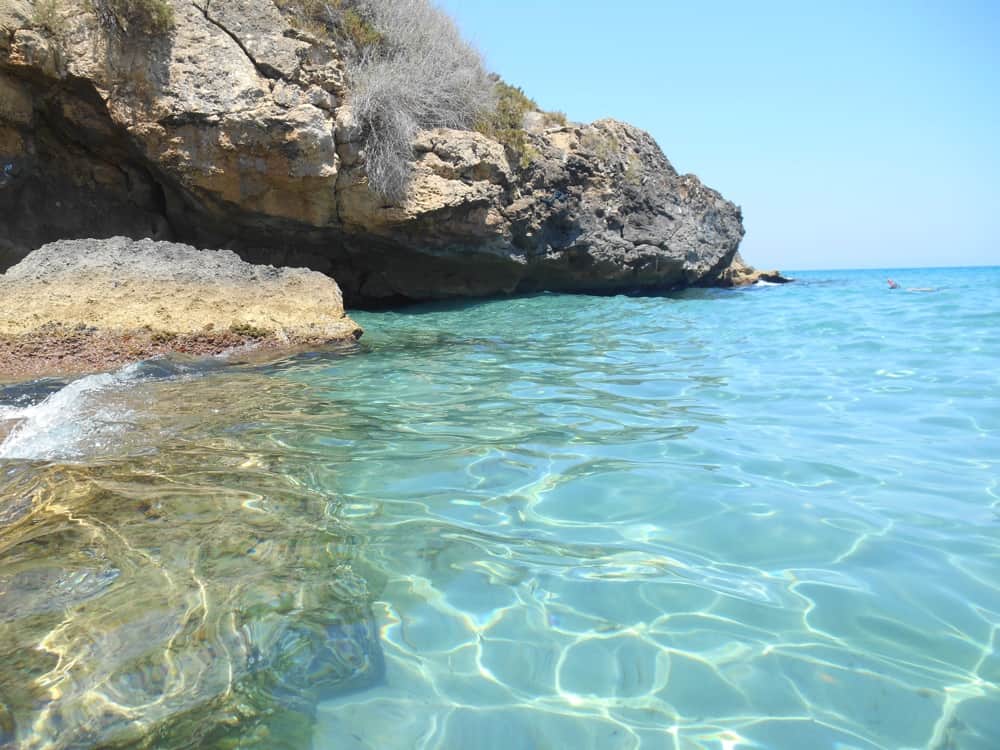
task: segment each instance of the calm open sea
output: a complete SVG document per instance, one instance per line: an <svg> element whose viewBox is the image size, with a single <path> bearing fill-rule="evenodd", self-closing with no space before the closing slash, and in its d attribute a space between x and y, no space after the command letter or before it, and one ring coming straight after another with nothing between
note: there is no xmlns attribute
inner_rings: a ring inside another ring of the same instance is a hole
<svg viewBox="0 0 1000 750"><path fill-rule="evenodd" d="M39 383L0 390L0 417L23 419L0 447L0 738L30 748L93 747L185 712L197 720L168 724L159 746L409 750L413 748L751 750L1000 749L1000 268L800 273L796 284L636 298L549 295L355 315L367 332L358 347L300 356L268 366L161 363L63 384ZM225 712L244 719L235 729L211 729ZM905 289L888 291L887 274Z"/></svg>

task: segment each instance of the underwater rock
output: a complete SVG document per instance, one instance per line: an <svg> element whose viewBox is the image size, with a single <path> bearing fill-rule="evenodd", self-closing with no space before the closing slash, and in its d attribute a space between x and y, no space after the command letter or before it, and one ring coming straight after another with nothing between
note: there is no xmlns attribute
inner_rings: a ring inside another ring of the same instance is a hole
<svg viewBox="0 0 1000 750"><path fill-rule="evenodd" d="M0 522L0 749L55 750L86 747L178 749L212 747L272 747L268 727L278 722L308 737L317 700L381 680L383 663L366 582L352 570L349 548L324 496L278 474L246 466L246 456L207 466L200 451L176 450L146 461L108 461L92 465L23 463L0 467L5 510Z"/></svg>

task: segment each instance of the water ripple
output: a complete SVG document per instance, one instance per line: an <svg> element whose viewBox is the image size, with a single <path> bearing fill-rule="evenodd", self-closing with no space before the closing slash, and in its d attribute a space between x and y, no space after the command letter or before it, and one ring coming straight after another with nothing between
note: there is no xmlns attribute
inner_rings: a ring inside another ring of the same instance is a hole
<svg viewBox="0 0 1000 750"><path fill-rule="evenodd" d="M370 663L385 677L351 692L320 696L314 723L270 723L268 746L328 748L665 748L691 750L879 749L995 750L1000 734L1000 470L1000 293L1000 270L898 272L904 286L935 287L934 293L887 292L882 273L803 274L798 285L641 298L543 296L358 315L367 332L358 352L309 355L269 366L155 380L97 397L93 407L128 417L129 430L116 436L115 463L126 476L102 476L99 485L110 497L143 497L154 514L165 503L193 529L221 522L205 510L211 497L235 516L232 544L137 550L171 574L184 606L135 623L159 638L185 629L175 617L201 616L189 577L197 569L217 607L230 606L220 592L239 573L272 592L267 605L296 619L295 602L281 595L285 567L303 592L322 579L335 581L332 602L363 602L371 616L324 631L331 646L289 663L281 674L344 674ZM13 591L39 612L84 610L132 581L148 564L121 551L106 565L100 555L65 571L46 557L28 571L1 569L0 591ZM7 463L0 520L26 518L33 468ZM98 690L118 703L164 693L164 674L148 668ZM265 626L247 636L263 650L289 648ZM136 529L112 517L107 527L128 537ZM257 518L268 519L268 534L247 535ZM257 578L230 560L264 564ZM194 655L181 675L208 670ZM53 593L43 602L31 596L36 585ZM203 510L185 517L183 496ZM94 471L84 454L76 471Z"/></svg>

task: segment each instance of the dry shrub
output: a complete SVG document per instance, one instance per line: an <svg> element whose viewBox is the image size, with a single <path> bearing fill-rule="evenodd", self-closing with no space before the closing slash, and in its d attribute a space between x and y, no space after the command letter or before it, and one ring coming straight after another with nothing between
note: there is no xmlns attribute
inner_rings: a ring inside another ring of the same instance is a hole
<svg viewBox="0 0 1000 750"><path fill-rule="evenodd" d="M400 202L405 196L411 175L413 141L418 131L437 127L470 129L483 114L494 111L496 93L477 51L464 41L451 18L428 0L273 0L294 26L334 42L347 58L353 116L361 131L370 190L390 201Z"/></svg>
<svg viewBox="0 0 1000 750"><path fill-rule="evenodd" d="M399 201L405 196L410 177L413 141L418 131L438 127L470 129L482 112L492 110L495 100L494 87L476 50L465 42L449 16L426 0L357 0L344 12L353 11L363 24L365 43L357 44L350 71L353 114L362 131L369 184L373 191L389 200Z"/></svg>
<svg viewBox="0 0 1000 750"><path fill-rule="evenodd" d="M558 111L549 111L543 113L543 122L546 127L553 127L558 126L563 127L567 125L568 121L565 113Z"/></svg>

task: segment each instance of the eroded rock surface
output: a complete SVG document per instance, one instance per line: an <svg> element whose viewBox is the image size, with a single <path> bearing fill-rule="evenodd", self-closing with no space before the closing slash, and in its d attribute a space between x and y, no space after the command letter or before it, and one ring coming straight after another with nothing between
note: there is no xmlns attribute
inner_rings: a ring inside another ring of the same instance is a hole
<svg viewBox="0 0 1000 750"><path fill-rule="evenodd" d="M281 348L355 340L361 329L345 315L340 290L331 278L315 271L249 264L229 250L200 250L181 244L118 237L105 240L65 240L45 245L0 276L0 377L8 377L107 369L131 361L169 352L216 353L242 346Z"/></svg>
<svg viewBox="0 0 1000 750"><path fill-rule="evenodd" d="M368 190L360 136L352 121L344 58L335 46L292 26L271 0L172 0L176 27L167 35L131 38L108 33L84 4L63 0L56 19L43 24L32 0L6 0L0 7L0 215L0 268L45 242L64 237L124 235L180 240L201 247L228 247L255 261L315 268L336 277L350 305L379 305L410 300L542 290L631 291L715 283L731 263L743 233L740 209L690 175L678 175L648 134L616 121L545 128L543 119L528 117L528 163L511 165L502 145L474 132L439 130L421 134L415 146L415 177L405 201L391 205Z"/></svg>

